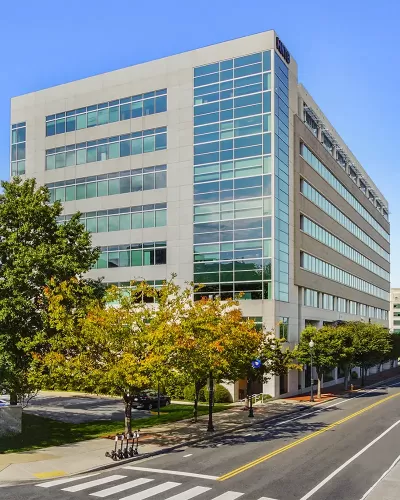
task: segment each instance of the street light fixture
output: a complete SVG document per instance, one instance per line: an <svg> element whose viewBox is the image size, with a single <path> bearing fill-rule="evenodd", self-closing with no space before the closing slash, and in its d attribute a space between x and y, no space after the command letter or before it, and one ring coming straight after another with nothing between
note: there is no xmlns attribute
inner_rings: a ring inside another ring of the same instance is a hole
<svg viewBox="0 0 400 500"><path fill-rule="evenodd" d="M314 402L313 385L313 350L315 345L313 340L312 339L309 343L310 351L310 361L311 379L311 385L310 398L310 402Z"/></svg>

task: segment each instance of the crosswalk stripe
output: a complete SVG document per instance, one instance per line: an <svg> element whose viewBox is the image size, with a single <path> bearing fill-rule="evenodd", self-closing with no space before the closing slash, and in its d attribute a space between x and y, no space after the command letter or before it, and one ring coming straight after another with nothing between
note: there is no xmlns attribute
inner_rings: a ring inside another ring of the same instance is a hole
<svg viewBox="0 0 400 500"><path fill-rule="evenodd" d="M257 500L277 500L269 497L261 497Z"/></svg>
<svg viewBox="0 0 400 500"><path fill-rule="evenodd" d="M210 487L206 487L196 486L197 487L190 488L190 489L183 492L167 498L167 500L188 500L197 496L211 489Z"/></svg>
<svg viewBox="0 0 400 500"><path fill-rule="evenodd" d="M232 491L228 491L214 498L213 500L234 500L239 497L243 495L243 493Z"/></svg>
<svg viewBox="0 0 400 500"><path fill-rule="evenodd" d="M147 478L140 478L135 480L134 480L118 485L96 492L89 494L92 496L103 498L118 492L124 491L131 488L153 481L153 479Z"/></svg>
<svg viewBox="0 0 400 500"><path fill-rule="evenodd" d="M68 483L82 479L99 475L99 473L92 473L94 474L89 474L77 476L58 479L50 481L43 483L36 484L36 486L44 488L49 488L55 486Z"/></svg>
<svg viewBox="0 0 400 500"><path fill-rule="evenodd" d="M62 491L73 492L75 492L91 488L99 485L108 483L119 479L123 479L127 476L117 475L114 475L105 477L92 481L87 482L77 485L75 485L67 488L63 488Z"/></svg>
<svg viewBox="0 0 400 500"><path fill-rule="evenodd" d="M162 469L157 469L142 467L128 466L124 466L123 469L154 473L169 474L177 476L185 476L203 479L217 480L218 476L205 475L201 474L187 472Z"/></svg>
<svg viewBox="0 0 400 500"><path fill-rule="evenodd" d="M119 500L142 500L158 494L173 488L181 485L181 483L171 482L167 482L162 484L131 495Z"/></svg>

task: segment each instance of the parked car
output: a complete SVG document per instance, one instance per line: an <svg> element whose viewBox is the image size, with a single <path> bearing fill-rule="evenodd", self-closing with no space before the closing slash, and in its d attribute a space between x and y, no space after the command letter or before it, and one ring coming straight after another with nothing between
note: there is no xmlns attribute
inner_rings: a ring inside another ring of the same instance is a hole
<svg viewBox="0 0 400 500"><path fill-rule="evenodd" d="M4 400L0 400L0 406L8 406L8 402Z"/></svg>
<svg viewBox="0 0 400 500"><path fill-rule="evenodd" d="M153 408L157 408L158 400L158 395L157 391L149 390L138 394L133 397L133 402L132 407L139 409L143 408L144 409L150 410ZM171 402L170 397L160 393L160 406L168 406Z"/></svg>

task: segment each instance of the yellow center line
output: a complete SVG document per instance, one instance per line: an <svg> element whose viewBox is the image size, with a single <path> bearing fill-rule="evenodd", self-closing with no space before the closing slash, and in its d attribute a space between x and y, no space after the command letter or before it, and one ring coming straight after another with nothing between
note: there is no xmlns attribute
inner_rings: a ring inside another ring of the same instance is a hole
<svg viewBox="0 0 400 500"><path fill-rule="evenodd" d="M397 393L372 404L369 406L333 423L322 429L312 433L292 443L278 449L253 461L246 464L223 475L218 478L218 481L223 481L231 478L273 457L305 442L332 429L377 406L395 397L400 396L400 393Z"/></svg>

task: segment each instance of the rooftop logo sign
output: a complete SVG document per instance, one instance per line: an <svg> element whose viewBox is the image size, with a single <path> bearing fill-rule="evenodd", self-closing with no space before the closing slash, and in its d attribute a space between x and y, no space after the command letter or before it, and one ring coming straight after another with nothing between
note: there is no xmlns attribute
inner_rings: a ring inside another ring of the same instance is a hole
<svg viewBox="0 0 400 500"><path fill-rule="evenodd" d="M280 37L276 37L276 47L278 51L286 62L288 65L290 62L290 54L286 47L285 46L279 38Z"/></svg>

